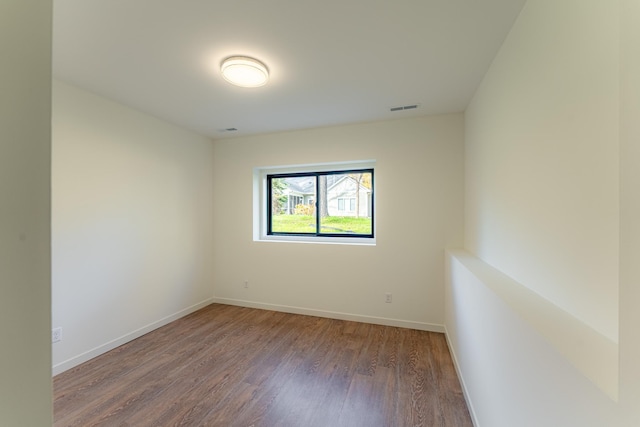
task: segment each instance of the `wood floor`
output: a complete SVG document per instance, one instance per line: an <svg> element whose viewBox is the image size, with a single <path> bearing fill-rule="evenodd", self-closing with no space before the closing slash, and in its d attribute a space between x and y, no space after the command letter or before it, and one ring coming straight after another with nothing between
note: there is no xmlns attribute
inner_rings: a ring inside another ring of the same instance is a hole
<svg viewBox="0 0 640 427"><path fill-rule="evenodd" d="M443 334L252 309L216 304L212 305L128 343L54 378L54 426L270 426L319 427L434 426L473 427Z"/></svg>

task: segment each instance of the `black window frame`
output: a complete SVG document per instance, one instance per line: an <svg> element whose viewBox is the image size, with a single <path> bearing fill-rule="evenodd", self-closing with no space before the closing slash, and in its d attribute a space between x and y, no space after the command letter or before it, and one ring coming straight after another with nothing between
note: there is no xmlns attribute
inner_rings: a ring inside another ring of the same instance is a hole
<svg viewBox="0 0 640 427"><path fill-rule="evenodd" d="M266 234L269 236L293 236L316 237L355 238L374 238L374 223L375 217L374 188L374 168L364 168L362 169L350 169L322 171L297 172L269 174L266 175L266 191L267 201L266 206L267 214L266 218L267 222L267 230ZM370 203L371 233L367 234L343 233L325 233L321 232L321 218L319 214L318 203L318 198L320 181L318 178L324 175L338 175L353 174L356 173L371 173L371 199ZM315 177L315 192L314 200L316 227L316 232L302 233L304 232L274 232L272 229L272 212L273 206L272 193L272 180L279 178L288 178L301 177L304 176Z"/></svg>

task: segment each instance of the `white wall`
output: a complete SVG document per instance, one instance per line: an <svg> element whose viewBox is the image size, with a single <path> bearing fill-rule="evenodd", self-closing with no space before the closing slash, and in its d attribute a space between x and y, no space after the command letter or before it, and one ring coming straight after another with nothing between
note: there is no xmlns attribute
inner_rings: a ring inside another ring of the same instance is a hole
<svg viewBox="0 0 640 427"><path fill-rule="evenodd" d="M463 123L461 114L432 117L353 125L216 141L214 146L215 246L213 257L216 299L221 302L429 329L441 330L444 319L444 248L462 244L463 180ZM375 159L377 246L368 246L252 241L252 201L253 169L259 167ZM387 305L383 299L386 292L393 293L393 302ZM243 287L244 279L249 281L249 289Z"/></svg>
<svg viewBox="0 0 640 427"><path fill-rule="evenodd" d="M495 272L487 274L489 267L471 255L453 251L449 260L450 285L447 289L447 336L455 359L476 427L613 427L612 420L616 405L606 392L580 372L535 326L526 315L522 315L521 307L496 290L494 283L485 279L496 279ZM554 312L541 310L541 316ZM575 343L574 337L568 335L567 340Z"/></svg>
<svg viewBox="0 0 640 427"><path fill-rule="evenodd" d="M617 340L618 288L619 169L618 136L618 15L615 3L595 0L532 0L527 3L466 112L466 211L465 246L483 260L576 316L613 340Z"/></svg>
<svg viewBox="0 0 640 427"><path fill-rule="evenodd" d="M621 149L620 153L621 165L620 284L620 390L619 426L640 426L640 337L638 330L640 323L640 245L640 192L637 187L640 182L640 48L640 0L623 0L621 11L622 33L621 42Z"/></svg>
<svg viewBox="0 0 640 427"><path fill-rule="evenodd" d="M640 350L637 330L640 276L637 265L640 243L638 236L639 205L637 190L639 160L638 143L638 51L639 1L631 0L604 2L597 0L529 0L466 112L466 179L465 246L477 263L483 261L509 277L513 284L504 294L523 288L545 298L552 314L562 312L617 346L620 360L615 393L588 379L588 374L539 328L548 312L540 310L533 321L522 315L522 304L515 304L495 289L496 285L454 254L450 264L446 324L448 335L478 427L525 426L640 426L640 371L637 366ZM569 329L569 325L559 323L557 329Z"/></svg>
<svg viewBox="0 0 640 427"><path fill-rule="evenodd" d="M0 70L0 426L45 426L51 424L52 416L51 392L50 269L50 215L51 55L51 1L3 0L0 4L0 51L3 55Z"/></svg>
<svg viewBox="0 0 640 427"><path fill-rule="evenodd" d="M53 178L52 222L53 276L52 293L53 327L63 327L62 341L53 345L54 373L67 369L207 303L212 296L211 264L212 226L212 142L208 139L183 130L167 123L61 82L53 81Z"/></svg>

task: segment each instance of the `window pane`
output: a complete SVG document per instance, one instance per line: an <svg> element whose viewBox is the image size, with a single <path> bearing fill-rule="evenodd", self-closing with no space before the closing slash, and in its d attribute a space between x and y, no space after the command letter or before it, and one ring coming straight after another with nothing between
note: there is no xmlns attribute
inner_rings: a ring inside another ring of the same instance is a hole
<svg viewBox="0 0 640 427"><path fill-rule="evenodd" d="M373 234L372 225L372 175L369 171L365 173L352 173L321 175L319 184L320 192L318 199L318 206L320 217L321 233L336 234L362 234L369 235Z"/></svg>
<svg viewBox="0 0 640 427"><path fill-rule="evenodd" d="M316 180L315 176L298 176L294 177L271 178L271 231L274 233L316 233L315 204Z"/></svg>
<svg viewBox="0 0 640 427"><path fill-rule="evenodd" d="M294 234L301 235L367 237L373 237L373 170L345 170L340 171L295 173L275 175L267 175L269 200L267 204L268 212L268 227L267 234L278 235Z"/></svg>

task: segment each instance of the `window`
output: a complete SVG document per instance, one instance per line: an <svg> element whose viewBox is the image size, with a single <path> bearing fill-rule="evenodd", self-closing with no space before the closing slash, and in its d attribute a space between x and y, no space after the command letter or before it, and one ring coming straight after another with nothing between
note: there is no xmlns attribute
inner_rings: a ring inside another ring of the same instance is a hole
<svg viewBox="0 0 640 427"><path fill-rule="evenodd" d="M374 238L374 213L373 194L374 171L372 167L365 169L355 169L275 173L265 172L266 188L266 236L346 237Z"/></svg>
<svg viewBox="0 0 640 427"><path fill-rule="evenodd" d="M354 212L356 207L356 198L339 198L338 201L338 211L347 211Z"/></svg>

